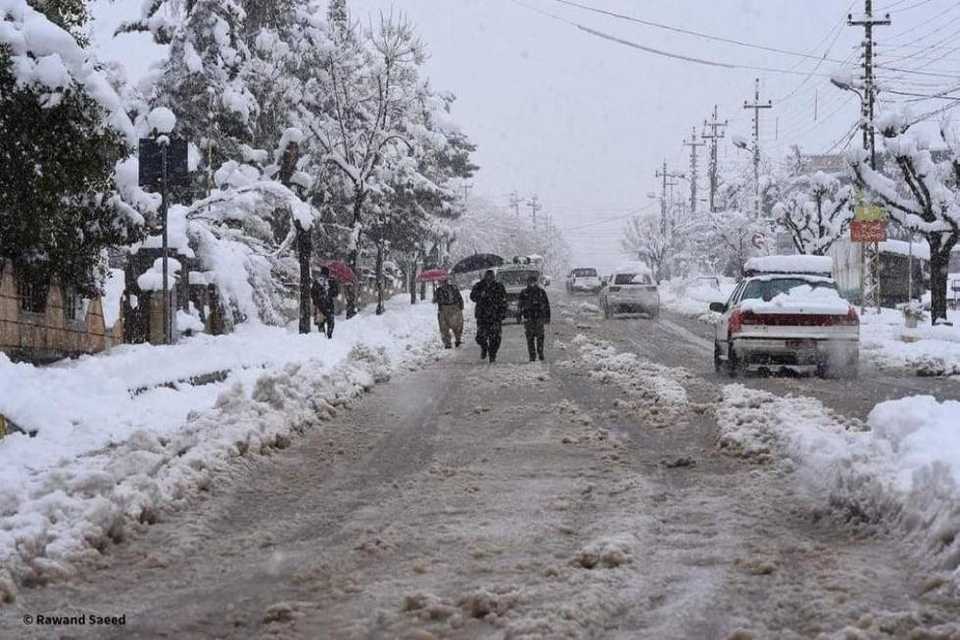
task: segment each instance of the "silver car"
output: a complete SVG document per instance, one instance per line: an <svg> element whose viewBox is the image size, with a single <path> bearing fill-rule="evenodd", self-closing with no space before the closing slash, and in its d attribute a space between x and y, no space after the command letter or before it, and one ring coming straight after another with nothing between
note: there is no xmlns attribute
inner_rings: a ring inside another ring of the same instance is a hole
<svg viewBox="0 0 960 640"><path fill-rule="evenodd" d="M660 301L658 287L649 271L644 269L628 269L619 270L612 275L609 281L602 289L600 295L600 304L606 318L610 318L619 313L644 313L653 318L659 317Z"/></svg>

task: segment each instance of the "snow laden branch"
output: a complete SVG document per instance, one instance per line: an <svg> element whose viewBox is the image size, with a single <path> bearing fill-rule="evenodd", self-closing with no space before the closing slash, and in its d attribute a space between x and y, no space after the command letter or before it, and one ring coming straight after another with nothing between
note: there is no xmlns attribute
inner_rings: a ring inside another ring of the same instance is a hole
<svg viewBox="0 0 960 640"><path fill-rule="evenodd" d="M911 130L909 114L904 113L884 113L876 120L883 136L886 155L892 157L894 165L888 173L870 167L867 154L861 150L850 151L848 160L859 185L868 190L874 199L886 206L893 221L907 230L920 233L929 244L931 273L931 317L934 324L947 318L947 280L950 256L960 237L960 145L956 128L948 121L942 122L940 132L945 148L937 159L920 137Z"/></svg>
<svg viewBox="0 0 960 640"><path fill-rule="evenodd" d="M809 176L804 175L793 178L787 186L785 196L775 206L773 210L776 221L789 235L798 254L826 255L835 242L846 235L852 216L852 189L848 186L842 186L837 178L819 171Z"/></svg>
<svg viewBox="0 0 960 640"><path fill-rule="evenodd" d="M647 264L654 272L658 281L669 278L681 271L685 270L685 264L689 259L687 238L703 223L699 218L676 218L669 215L665 218L659 214L649 213L630 219L624 228L621 246L626 254Z"/></svg>

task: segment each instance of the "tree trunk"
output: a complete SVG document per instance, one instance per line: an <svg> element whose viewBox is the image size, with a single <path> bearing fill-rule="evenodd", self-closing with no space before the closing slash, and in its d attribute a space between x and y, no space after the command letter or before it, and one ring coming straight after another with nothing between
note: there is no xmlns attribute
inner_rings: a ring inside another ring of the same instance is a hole
<svg viewBox="0 0 960 640"><path fill-rule="evenodd" d="M384 305L384 300L383 291L384 287L383 278L384 248L383 241L379 240L377 247L377 252L375 272L377 295L378 301L376 311L376 315L381 315L385 312Z"/></svg>
<svg viewBox="0 0 960 640"><path fill-rule="evenodd" d="M312 241L310 231L304 229L298 220L296 226L296 237L300 274L300 297L299 330L301 334L311 333L311 286L312 282L310 268L312 249Z"/></svg>
<svg viewBox="0 0 960 640"><path fill-rule="evenodd" d="M929 234L927 238L930 249L931 301L931 322L935 325L938 319L947 320L947 291L949 264L951 253L956 240L943 243L942 234Z"/></svg>
<svg viewBox="0 0 960 640"><path fill-rule="evenodd" d="M416 262L413 262L408 272L409 275L408 280L408 287L410 295L410 299L411 305L415 305L417 301L416 281L417 273Z"/></svg>
<svg viewBox="0 0 960 640"><path fill-rule="evenodd" d="M346 298L346 319L354 317L357 313L357 297L359 292L357 290L361 285L359 263L361 244L361 237L358 231L362 220L362 210L365 194L359 193L354 196L352 233L354 237L353 244L349 253L349 265L353 271L357 278L356 287L347 289Z"/></svg>

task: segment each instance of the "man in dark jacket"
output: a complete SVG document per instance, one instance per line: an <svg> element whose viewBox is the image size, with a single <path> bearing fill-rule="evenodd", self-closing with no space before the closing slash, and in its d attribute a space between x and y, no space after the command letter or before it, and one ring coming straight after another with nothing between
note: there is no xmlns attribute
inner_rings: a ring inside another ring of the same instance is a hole
<svg viewBox="0 0 960 640"><path fill-rule="evenodd" d="M544 350L545 324L549 324L551 314L549 302L546 292L538 284L537 276L530 276L528 280L528 287L520 294L519 303L520 315L524 322L529 357L531 362L544 360Z"/></svg>
<svg viewBox="0 0 960 640"><path fill-rule="evenodd" d="M319 331L326 334L328 339L332 339L335 321L335 301L340 293L339 283L330 276L329 267L322 267L318 278L314 279L311 288L311 298L314 306L315 320Z"/></svg>
<svg viewBox="0 0 960 640"><path fill-rule="evenodd" d="M506 317L507 307L507 295L503 284L497 281L493 270L487 270L482 278L471 290L470 299L476 303L475 314L477 325L476 341L481 347L481 359L489 358L490 363L494 363L501 343L502 320Z"/></svg>
<svg viewBox="0 0 960 640"><path fill-rule="evenodd" d="M456 347L460 347L461 343L463 327L463 310L464 302L460 290L447 279L443 279L440 286L435 290L433 300L438 306L438 323L444 347L450 350L451 346L450 334L453 333Z"/></svg>

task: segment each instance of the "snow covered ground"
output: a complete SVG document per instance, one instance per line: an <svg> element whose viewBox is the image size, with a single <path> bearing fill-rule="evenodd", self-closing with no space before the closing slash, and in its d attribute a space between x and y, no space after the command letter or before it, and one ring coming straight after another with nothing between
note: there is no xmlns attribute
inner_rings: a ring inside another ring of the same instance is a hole
<svg viewBox="0 0 960 640"><path fill-rule="evenodd" d="M903 537L916 552L925 569L935 574L929 588L947 587L953 594L960 592L960 418L960 401L938 401L930 396L917 396L881 403L869 414L866 424L833 413L813 398L783 397L737 385L725 386L717 413L719 432L717 446L739 456L775 466L779 474L793 474L797 481L797 490L823 502L824 510L868 531L892 531Z"/></svg>
<svg viewBox="0 0 960 640"><path fill-rule="evenodd" d="M698 318L713 325L720 315L708 310L711 302L726 302L736 285L733 279L720 277L714 280L710 278L676 279L662 282L659 288L661 299L661 303L667 310L684 315Z"/></svg>
<svg viewBox="0 0 960 640"><path fill-rule="evenodd" d="M385 316L365 315L338 324L334 339L329 341L318 333L302 336L289 329L245 326L230 336L198 336L169 347L126 345L102 355L86 357L47 368L13 363L0 354L0 412L26 429L38 431L35 439L16 433L0 441L0 566L6 567L17 581L35 581L73 571L70 561L123 537L123 529L133 522L150 522L160 510L209 485L213 472L240 456L285 446L294 431L310 428L393 372L439 357L434 305L425 302L412 307L406 295L390 300ZM13 590L11 576L0 573L0 599ZM210 375L214 383L191 386L188 379Z"/></svg>
<svg viewBox="0 0 960 640"><path fill-rule="evenodd" d="M861 357L872 361L882 368L903 369L921 375L960 375L960 313L953 311L948 315L954 326L931 326L929 320L922 322L914 329L905 328L902 312L885 308L879 316L874 313L867 313L861 317Z"/></svg>

